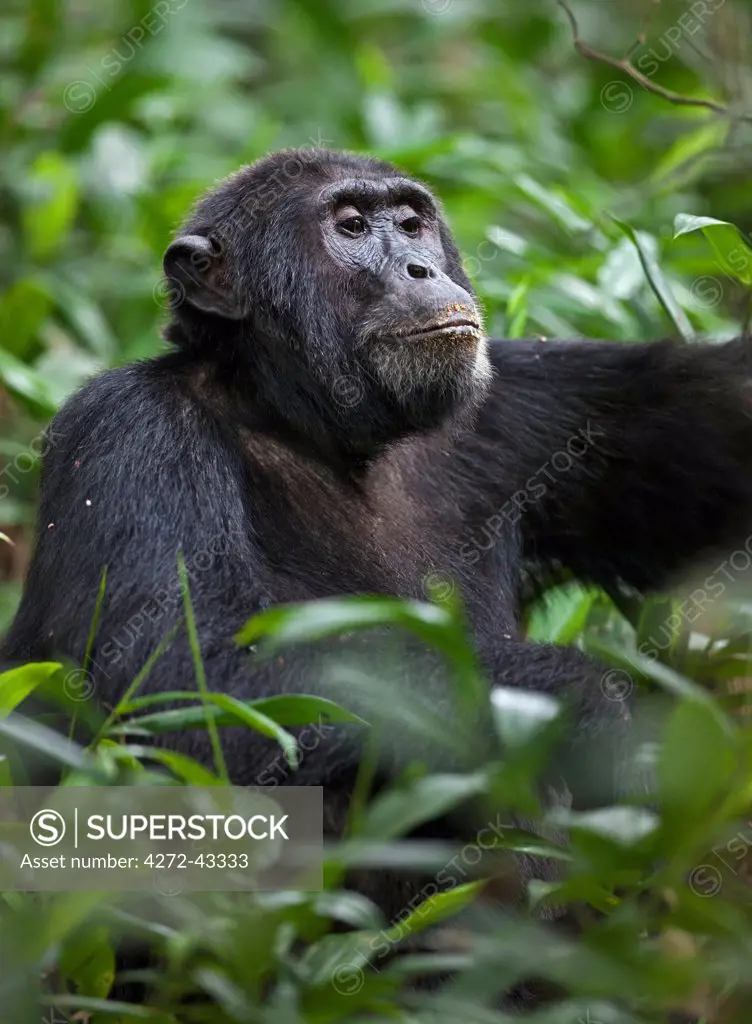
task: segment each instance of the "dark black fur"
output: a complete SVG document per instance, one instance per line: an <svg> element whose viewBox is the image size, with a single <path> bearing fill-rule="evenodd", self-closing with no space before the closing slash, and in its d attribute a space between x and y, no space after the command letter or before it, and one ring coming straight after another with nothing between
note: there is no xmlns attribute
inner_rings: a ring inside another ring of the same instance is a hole
<svg viewBox="0 0 752 1024"><path fill-rule="evenodd" d="M71 399L56 417L44 466L37 543L20 609L2 650L4 660L83 656L103 565L109 571L92 672L100 698L114 702L181 614L175 552L185 555L207 675L212 687L242 697L319 690L317 654L293 652L282 661L253 667L231 638L251 613L275 603L371 592L423 599L426 577L437 572L459 581L478 651L492 681L572 697L589 753L594 734L623 728L624 707L601 693L601 670L572 649L529 645L520 638L518 599L524 560L559 563L609 586L619 579L641 588L659 587L697 558L744 541L752 516L752 424L749 387L750 345L743 339L723 346L495 341L490 344L491 386L471 372L478 339L464 334L413 341L403 335L453 304L474 301L454 243L430 198L410 194L413 212L435 226L415 241L385 213L371 250L340 236L325 199L340 180L356 178L379 187L400 180L397 170L373 159L316 151L280 153L243 170L202 200L164 264L175 291L168 355L102 374ZM340 826L359 758L357 737L333 729L286 782L326 785L333 828ZM226 735L228 761L237 784L283 781L267 774L278 753L271 741L243 732ZM188 686L194 671L184 632L152 670L147 690ZM402 663L405 686L443 688L438 659L411 648ZM365 635L355 642L378 666L383 637ZM202 735L178 737L182 750L208 756Z"/></svg>

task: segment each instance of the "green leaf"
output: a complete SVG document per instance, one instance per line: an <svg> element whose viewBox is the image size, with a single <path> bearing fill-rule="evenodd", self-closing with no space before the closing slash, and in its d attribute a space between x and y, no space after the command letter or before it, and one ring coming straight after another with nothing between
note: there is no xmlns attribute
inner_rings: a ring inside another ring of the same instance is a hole
<svg viewBox="0 0 752 1024"><path fill-rule="evenodd" d="M96 1014L96 1019L118 1017L114 1024L120 1024L123 1019L129 1022L145 1021L149 1024L178 1024L177 1018L165 1012L145 1006L139 1006L134 1004L87 996L63 994L54 994L44 996L44 1004L53 1005L62 1009L70 1009L75 1011Z"/></svg>
<svg viewBox="0 0 752 1024"><path fill-rule="evenodd" d="M738 765L738 754L734 733L729 722L697 702L682 702L672 713L666 731L658 765L659 791L661 803L674 820L698 820L708 813L716 803L724 799L732 789L731 783Z"/></svg>
<svg viewBox="0 0 752 1024"><path fill-rule="evenodd" d="M505 336L511 339L524 337L524 331L528 316L528 308L527 301L530 285L530 275L526 275L515 288L510 296L507 306L506 313L508 325Z"/></svg>
<svg viewBox="0 0 752 1024"><path fill-rule="evenodd" d="M0 380L12 394L24 401L35 415L47 418L53 414L56 408L56 401L49 385L43 377L9 352L0 347Z"/></svg>
<svg viewBox="0 0 752 1024"><path fill-rule="evenodd" d="M62 315L76 334L99 359L111 361L117 356L119 349L118 340L98 304L81 289L60 277L51 269L45 272L44 280Z"/></svg>
<svg viewBox="0 0 752 1024"><path fill-rule="evenodd" d="M341 890L317 893L311 898L312 908L317 915L329 918L346 924L351 928L360 930L379 929L383 923L383 916L379 908L369 899L360 893Z"/></svg>
<svg viewBox="0 0 752 1024"><path fill-rule="evenodd" d="M599 594L597 588L587 588L578 583L569 583L561 586L551 588L533 605L529 615L527 629L528 638L534 641L567 645L571 645L579 636L583 630L590 611Z"/></svg>
<svg viewBox="0 0 752 1024"><path fill-rule="evenodd" d="M287 694L253 701L239 701L245 706L251 708L284 726L302 726L313 723L322 725L345 723L367 724L363 719L329 699L302 694ZM120 703L117 708L118 714L125 714L157 704L181 700L197 700L196 693L189 691L169 691L161 694L151 694ZM219 725L237 724L238 720L235 711L224 711L217 706L210 710ZM191 707L177 710L190 712L189 717L183 719L180 727L189 727L202 724L201 717L204 712L202 708ZM138 723L142 725L147 715L137 719Z"/></svg>
<svg viewBox="0 0 752 1024"><path fill-rule="evenodd" d="M106 589L107 567L105 564L101 574L97 597L95 603L86 646L82 668L84 673L88 672L97 631L101 615L101 611Z"/></svg>
<svg viewBox="0 0 752 1024"><path fill-rule="evenodd" d="M458 914L471 904L484 887L486 881L478 881L458 885L447 891L428 897L404 919L384 932L385 936L390 942L397 943L409 935L416 935L424 930Z"/></svg>
<svg viewBox="0 0 752 1024"><path fill-rule="evenodd" d="M426 776L401 787L389 791L377 797L365 812L359 837L364 839L375 838L382 841L407 833L419 825L437 818L471 798L487 791L488 778L483 772L465 775L448 774Z"/></svg>
<svg viewBox="0 0 752 1024"><path fill-rule="evenodd" d="M676 299L659 265L643 240L642 233L636 231L628 224L612 216L612 219L633 244L637 251L644 271L650 286L664 310L672 321L681 338L686 341L692 340L694 333L691 323Z"/></svg>
<svg viewBox="0 0 752 1024"><path fill-rule="evenodd" d="M21 359L28 359L32 354L36 354L34 344L37 340L39 332L49 314L51 306L51 298L45 285L37 278L26 278L13 284L0 298L0 337L3 347Z"/></svg>
<svg viewBox="0 0 752 1024"><path fill-rule="evenodd" d="M674 239L696 231L701 230L712 248L717 258L719 268L724 273L738 280L744 285L752 285L752 251L735 225L728 222L706 217L683 214L677 214L674 223Z"/></svg>
<svg viewBox="0 0 752 1024"><path fill-rule="evenodd" d="M108 930L105 926L81 928L63 944L59 962L59 968L63 976L74 984L76 991L86 996L106 998L111 989L115 974L115 956L109 940Z"/></svg>
<svg viewBox="0 0 752 1024"><path fill-rule="evenodd" d="M178 573L182 594L185 620L198 690L202 701L207 708L210 703L210 699L206 675L200 648L198 634L190 591L190 587L183 552L179 550L177 558ZM206 726L213 753L215 769L222 780L228 785L229 777L226 762L218 732L213 718L210 714L206 716Z"/></svg>
<svg viewBox="0 0 752 1024"><path fill-rule="evenodd" d="M613 299L626 300L632 299L644 285L645 277L638 251L627 237L621 239L611 249L597 274L599 288Z"/></svg>
<svg viewBox="0 0 752 1024"><path fill-rule="evenodd" d="M93 778L106 783L110 780L102 765L92 758L78 745L68 740L57 732L27 718L16 712L0 719L0 736L6 736L14 743L40 754L46 759L52 760L64 767L86 772Z"/></svg>
<svg viewBox="0 0 752 1024"><path fill-rule="evenodd" d="M537 205L544 210L570 234L580 234L584 232L595 230L592 222L586 219L573 209L569 202L559 194L555 194L537 182L524 172L515 178L515 183L520 190Z"/></svg>
<svg viewBox="0 0 752 1024"><path fill-rule="evenodd" d="M680 650L683 640L688 637L689 631L687 622L681 612L681 602L669 596L646 598L643 604L637 628L636 645L639 652L653 659L658 658L662 661L670 660Z"/></svg>
<svg viewBox="0 0 752 1024"><path fill-rule="evenodd" d="M681 188L705 174L707 163L696 158L710 153L722 145L729 131L729 121L720 118L704 124L698 128L680 137L668 150L658 163L651 176L656 183L665 183L666 179L672 178L671 183L674 188Z"/></svg>
<svg viewBox="0 0 752 1024"><path fill-rule="evenodd" d="M658 829L659 820L657 816L642 807L618 806L583 812L577 812L558 808L550 813L550 821L557 826L588 833L623 847L633 846L654 833Z"/></svg>
<svg viewBox="0 0 752 1024"><path fill-rule="evenodd" d="M369 960L374 957L372 947L376 938L382 934L368 931L356 931L341 935L327 935L306 950L301 958L300 969L307 986L315 987L332 985L332 979L337 978L339 985L348 978L348 968L359 983L362 969L368 969ZM353 994L359 991L359 986L353 990Z"/></svg>
<svg viewBox="0 0 752 1024"><path fill-rule="evenodd" d="M220 725L244 725L278 742L282 748L290 765L297 767L297 746L295 738L273 719L259 710L257 705L264 702L244 702L225 694L208 691L205 695L191 694L189 690L162 695L172 699L189 696L203 701L197 706L171 709L149 715L140 716L128 722L110 727L108 735L123 735L144 733L155 734L179 731L188 728L206 727L208 719L216 727Z"/></svg>
<svg viewBox="0 0 752 1024"><path fill-rule="evenodd" d="M570 851L530 831L511 825L504 824L500 828L500 834L492 841L486 843L487 849L502 849L539 858L546 858L565 861L572 861L572 855Z"/></svg>
<svg viewBox="0 0 752 1024"><path fill-rule="evenodd" d="M121 701L110 713L99 729L93 743L95 747L100 738L108 733L112 724L118 716L122 714L121 707L128 704L148 676L154 666L170 646L174 638L183 626L183 620L181 616L173 625L157 646L129 685ZM189 699L197 699L197 694L189 692Z"/></svg>
<svg viewBox="0 0 752 1024"><path fill-rule="evenodd" d="M52 947L57 943L62 941L80 927L85 924L92 914L112 899L110 893L87 891L56 894L55 899L47 906L44 921L44 929L40 931L38 941L43 951Z"/></svg>
<svg viewBox="0 0 752 1024"><path fill-rule="evenodd" d="M668 693L706 705L712 713L722 717L723 714L716 704L711 694L701 686L673 669L652 658L626 647L621 647L592 634L586 634L583 639L583 645L586 651L604 660L625 670L624 684L631 690L628 677L633 674L637 678L643 676L655 682Z"/></svg>
<svg viewBox="0 0 752 1024"><path fill-rule="evenodd" d="M365 629L385 625L403 625L433 636L439 627L450 625L449 613L435 604L405 601L391 598L349 597L316 600L302 604L280 605L258 614L249 620L236 635L236 642L241 646L254 644L263 637L272 637L276 644L310 642L353 630Z"/></svg>
<svg viewBox="0 0 752 1024"><path fill-rule="evenodd" d="M424 583L427 589L449 589L449 595L442 605L390 597L358 596L322 599L301 604L280 605L255 615L237 633L235 639L239 645L251 645L265 637L265 650L277 650L282 644L312 642L354 631L383 627L399 627L411 632L442 653L453 668L452 681L465 707L476 709L486 693L486 686L480 671L475 650L469 641L467 622L454 595L454 582L445 572L433 571L426 575Z"/></svg>
<svg viewBox="0 0 752 1024"><path fill-rule="evenodd" d="M24 232L32 255L35 259L44 259L61 247L68 234L76 215L79 195L78 184L75 170L58 151L40 153L32 165L27 186L30 192L30 201L23 207L22 216Z"/></svg>
<svg viewBox="0 0 752 1024"><path fill-rule="evenodd" d="M119 745L109 748L116 759L128 761L133 758L140 760L152 760L164 765L178 777L193 785L202 786L213 786L220 785L222 781L213 773L190 757L174 751L166 750L155 746Z"/></svg>
<svg viewBox="0 0 752 1024"><path fill-rule="evenodd" d="M509 252L517 256L523 257L527 254L529 247L529 243L521 236L511 231L507 228L496 225L491 225L486 231L486 236L498 249Z"/></svg>
<svg viewBox="0 0 752 1024"><path fill-rule="evenodd" d="M561 709L557 701L545 694L503 687L495 687L490 695L497 732L506 748L511 750L526 746L545 731L549 725L559 717Z"/></svg>
<svg viewBox="0 0 752 1024"><path fill-rule="evenodd" d="M41 662L28 664L18 668L12 669L0 674L0 719L4 719L35 689L40 685L48 681L62 666L58 663Z"/></svg>

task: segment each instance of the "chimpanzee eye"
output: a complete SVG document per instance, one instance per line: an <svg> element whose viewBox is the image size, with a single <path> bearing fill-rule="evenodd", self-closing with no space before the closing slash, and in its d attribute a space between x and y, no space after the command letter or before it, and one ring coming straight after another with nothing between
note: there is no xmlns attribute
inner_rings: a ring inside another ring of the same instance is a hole
<svg viewBox="0 0 752 1024"><path fill-rule="evenodd" d="M400 222L399 228L408 235L416 235L419 233L421 226L421 220L416 216L411 216Z"/></svg>
<svg viewBox="0 0 752 1024"><path fill-rule="evenodd" d="M365 232L366 226L364 218L358 214L347 218L339 222L337 226L340 232L349 236L357 237Z"/></svg>

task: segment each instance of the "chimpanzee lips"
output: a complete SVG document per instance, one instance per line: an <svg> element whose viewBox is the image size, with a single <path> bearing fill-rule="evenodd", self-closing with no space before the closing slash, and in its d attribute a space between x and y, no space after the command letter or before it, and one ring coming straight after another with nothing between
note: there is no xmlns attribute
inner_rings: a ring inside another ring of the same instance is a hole
<svg viewBox="0 0 752 1024"><path fill-rule="evenodd" d="M431 322L405 332L400 332L394 336L402 340L415 340L430 337L444 337L449 338L454 337L466 339L471 338L475 339L480 332L480 324L476 320L464 317L455 317L451 319Z"/></svg>

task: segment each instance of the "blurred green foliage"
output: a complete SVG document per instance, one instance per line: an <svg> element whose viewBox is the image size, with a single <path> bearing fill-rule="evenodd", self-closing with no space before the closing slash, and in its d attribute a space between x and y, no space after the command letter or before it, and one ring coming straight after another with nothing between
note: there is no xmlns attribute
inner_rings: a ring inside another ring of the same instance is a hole
<svg viewBox="0 0 752 1024"><path fill-rule="evenodd" d="M617 63L576 53L570 20L553 0L159 0L7 0L0 14L0 124L0 530L13 535L0 596L0 629L13 611L34 507L41 428L64 397L96 369L156 353L165 314L160 255L192 202L210 183L275 147L319 145L365 150L394 161L439 192L496 336L606 337L625 343L669 334L724 339L746 327L751 303L752 11L744 0L570 0L582 41ZM396 946L423 918L395 932L363 898L340 890L336 870L328 893L170 901L164 924L132 915L97 894L39 898L0 894L0 1001L9 1024L43 1019L37 1000L41 975L60 996L46 1020L173 1022L505 1021L491 1006L493 994L533 972L569 986L572 998L536 1019L556 1024L665 1020L665 1005L689 1002L710 1021L750 1020L749 953L752 929L737 851L752 845L741 824L750 802L749 731L726 713L747 698L726 693L728 681L750 676L750 607L739 571L699 624L689 618L681 593L644 601L570 584L554 589L528 612L528 631L536 639L578 644L614 666L607 684L614 700L635 685L659 687L676 697L660 756L654 753L659 789L653 808L615 807L597 816L546 823L572 830L571 854L509 830L501 847L560 855L572 868L557 900L589 904L605 914L580 945L498 914L474 919L455 951L409 956L386 968L367 949ZM153 1012L102 1006L113 974L113 936L123 929L158 940L167 962ZM485 765L481 788L511 810L528 805L545 722L527 705L513 710L520 739L512 763ZM112 718L92 750L59 751L72 779L118 780L122 769L144 771ZM10 714L26 693L50 680L50 666L0 678L0 724L22 747L54 740L29 732ZM405 976L457 969L452 993L426 1005L399 988ZM479 783L431 776L406 781L400 807L420 807L428 786L438 802ZM462 885L452 888L427 917L429 921L460 911L475 893ZM455 625L448 619L435 638L459 667L463 652ZM180 998L198 990L213 1001L177 1010ZM349 937L327 933L333 920L357 929ZM332 628L350 626L344 610L333 610ZM508 741L510 707L496 717ZM617 64L628 54L642 81ZM190 782L190 765L168 767ZM13 778L0 758L0 784ZM252 728L252 711L237 719Z"/></svg>
<svg viewBox="0 0 752 1024"><path fill-rule="evenodd" d="M102 5L79 0L10 0L0 15L0 108L4 145L0 177L0 378L14 397L0 424L2 435L23 445L68 392L99 367L149 355L157 351L166 300L159 285L161 253L192 201L212 182L272 148L318 144L367 150L394 160L439 190L496 334L588 335L634 341L675 331L648 287L634 249L610 217L638 228L696 331L720 337L732 334L745 314L746 290L698 237L672 242L673 218L681 213L710 215L752 229L748 184L751 125L698 107L676 106L648 92L620 70L577 56L564 13L553 0L363 0L353 4L308 0L120 0ZM698 6L676 1L574 0L581 34L591 44L617 58L631 48L634 63L655 85L691 96L716 95L735 115L750 96L750 12L744 2L710 0ZM0 527L27 522L33 511L34 475L22 475L0 507ZM4 439L0 456L12 461L17 451Z"/></svg>

